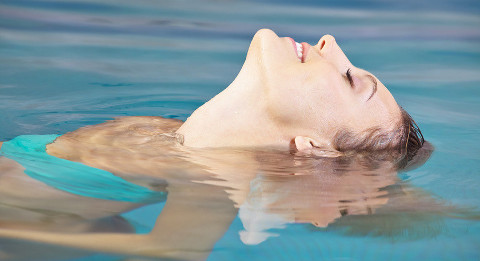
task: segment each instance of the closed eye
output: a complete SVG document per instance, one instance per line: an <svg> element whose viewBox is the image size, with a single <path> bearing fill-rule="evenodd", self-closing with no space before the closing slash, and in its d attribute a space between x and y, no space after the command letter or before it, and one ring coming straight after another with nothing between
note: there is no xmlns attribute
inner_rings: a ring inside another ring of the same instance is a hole
<svg viewBox="0 0 480 261"><path fill-rule="evenodd" d="M367 101L371 99L375 93L376 93L378 84L377 80L373 76L368 74L367 76L371 82L372 84L372 91L370 95L367 100ZM352 88L355 87L354 80L353 82L353 77L351 72L351 68L349 68L346 73L346 76Z"/></svg>
<svg viewBox="0 0 480 261"><path fill-rule="evenodd" d="M347 78L352 88L353 86L354 88L354 84L351 72L351 68L349 68L346 73Z"/></svg>
<svg viewBox="0 0 480 261"><path fill-rule="evenodd" d="M370 80L371 80L372 84L373 87L372 92L367 100L367 101L371 99L376 92L377 90L378 83L376 79L374 79L376 78L370 75L367 75Z"/></svg>

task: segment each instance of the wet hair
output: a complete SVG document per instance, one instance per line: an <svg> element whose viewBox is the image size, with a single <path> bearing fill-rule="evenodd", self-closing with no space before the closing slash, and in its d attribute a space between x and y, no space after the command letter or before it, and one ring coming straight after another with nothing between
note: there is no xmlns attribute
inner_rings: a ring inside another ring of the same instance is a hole
<svg viewBox="0 0 480 261"><path fill-rule="evenodd" d="M387 131L380 127L371 128L359 134L354 133L348 130L340 130L335 136L333 144L336 150L347 154L360 153L379 160L394 160L396 164L397 168L401 169L407 165L422 147L425 142L424 138L418 126L412 118L404 109L400 107L401 117L393 131Z"/></svg>

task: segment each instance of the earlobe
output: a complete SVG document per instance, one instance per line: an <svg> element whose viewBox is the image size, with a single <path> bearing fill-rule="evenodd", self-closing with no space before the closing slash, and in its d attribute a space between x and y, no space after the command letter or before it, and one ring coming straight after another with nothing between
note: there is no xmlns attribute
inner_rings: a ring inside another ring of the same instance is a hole
<svg viewBox="0 0 480 261"><path fill-rule="evenodd" d="M325 142L321 142L308 137L302 136L296 136L294 140L295 147L297 151L303 154L309 154L317 156L326 157L337 157L342 155L342 153L332 148Z"/></svg>
<svg viewBox="0 0 480 261"><path fill-rule="evenodd" d="M310 150L314 147L314 143L313 139L307 137L301 136L296 136L294 140L295 146L297 151L302 152L304 152Z"/></svg>

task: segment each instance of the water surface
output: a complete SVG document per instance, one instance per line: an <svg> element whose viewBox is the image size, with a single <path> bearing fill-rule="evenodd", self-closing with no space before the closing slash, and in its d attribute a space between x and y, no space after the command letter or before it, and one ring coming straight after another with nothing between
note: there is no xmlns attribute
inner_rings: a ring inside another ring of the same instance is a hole
<svg viewBox="0 0 480 261"><path fill-rule="evenodd" d="M43 183L2 170L3 184L17 184L17 190L2 185L1 218L11 226L25 231L59 232L74 235L92 236L96 233L139 234L158 231L159 237L186 239L185 232L195 239L212 235L213 250L207 253L208 260L323 260L411 260L479 260L480 222L465 213L477 210L480 205L480 178L478 174L480 150L480 30L479 4L473 1L433 1L390 3L375 1L348 1L340 5L336 1L291 3L286 1L134 1L3 1L0 5L0 140L9 140L24 134L63 134L87 125L98 124L118 116L156 116L184 120L198 107L228 85L240 69L253 34L260 28L271 28L279 35L314 44L325 33L334 35L352 63L373 73L389 88L398 101L416 120L426 137L436 148L429 161L420 168L401 173L381 173L380 177L363 174L364 187L360 186L353 166L345 175L334 175L336 168L323 166L315 173L311 173L315 165L328 163L296 159L279 164L278 156L254 157L253 164L240 164L246 152L233 152L232 160L218 163L215 154L187 160L195 175L175 180L184 187L192 186L196 200L179 199L177 205L192 211L197 205L222 221L214 225L205 217L207 226L189 226L166 235L155 223L160 213L165 213L165 201L147 205L95 199L52 190ZM60 246L55 242L44 245L0 238L0 257L7 260L91 260L122 260L133 253L103 248ZM148 175L135 179L122 172L124 178L155 191L165 190L165 177ZM191 217L201 223L203 214ZM219 168L225 176L217 177ZM230 166L228 171L218 166ZM311 213L322 213L321 218ZM179 174L174 168L170 173Z"/></svg>

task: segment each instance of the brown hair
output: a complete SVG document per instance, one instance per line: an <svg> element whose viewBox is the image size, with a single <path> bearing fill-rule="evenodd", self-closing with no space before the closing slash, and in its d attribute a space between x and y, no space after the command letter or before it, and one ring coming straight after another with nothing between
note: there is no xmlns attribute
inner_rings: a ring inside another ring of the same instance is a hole
<svg viewBox="0 0 480 261"><path fill-rule="evenodd" d="M416 154L423 145L425 141L423 136L418 126L412 118L404 109L400 107L401 117L394 131L387 131L379 127L370 128L360 134L356 134L348 130L340 130L335 136L333 144L336 150L347 154L351 152L368 154L378 159L385 159L396 160L398 168L403 168Z"/></svg>

